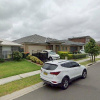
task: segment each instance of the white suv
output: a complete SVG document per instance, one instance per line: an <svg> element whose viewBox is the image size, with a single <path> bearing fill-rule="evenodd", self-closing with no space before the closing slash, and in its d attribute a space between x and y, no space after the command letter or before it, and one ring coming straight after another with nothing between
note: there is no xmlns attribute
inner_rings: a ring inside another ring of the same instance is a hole
<svg viewBox="0 0 100 100"><path fill-rule="evenodd" d="M78 78L79 77L86 78L87 74L87 70L85 66L81 65L76 62L68 60L53 60L55 61L50 61L45 63L43 67L41 68L41 72L40 77L44 82L46 84L56 85L60 85L62 89L67 89L69 85L69 81L70 82L74 79Z"/></svg>

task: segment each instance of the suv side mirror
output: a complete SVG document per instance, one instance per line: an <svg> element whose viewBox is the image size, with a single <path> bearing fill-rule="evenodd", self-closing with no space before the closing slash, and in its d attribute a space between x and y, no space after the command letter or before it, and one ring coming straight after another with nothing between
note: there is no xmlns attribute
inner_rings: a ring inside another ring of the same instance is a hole
<svg viewBox="0 0 100 100"><path fill-rule="evenodd" d="M80 63L79 66L81 66Z"/></svg>

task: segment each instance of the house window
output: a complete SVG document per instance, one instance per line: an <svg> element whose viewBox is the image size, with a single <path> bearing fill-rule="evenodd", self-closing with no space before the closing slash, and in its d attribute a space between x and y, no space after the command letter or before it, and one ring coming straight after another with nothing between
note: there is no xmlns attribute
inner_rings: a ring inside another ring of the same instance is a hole
<svg viewBox="0 0 100 100"><path fill-rule="evenodd" d="M86 40L86 42L87 44L90 40L88 37Z"/></svg>
<svg viewBox="0 0 100 100"><path fill-rule="evenodd" d="M4 46L3 48L2 46L2 54L4 59L10 59L12 55L11 48L12 47L8 47Z"/></svg>

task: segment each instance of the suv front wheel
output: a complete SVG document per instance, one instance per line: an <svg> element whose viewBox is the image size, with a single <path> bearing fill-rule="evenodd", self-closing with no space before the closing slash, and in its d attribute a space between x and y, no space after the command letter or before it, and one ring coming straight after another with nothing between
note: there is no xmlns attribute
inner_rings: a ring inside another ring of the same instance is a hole
<svg viewBox="0 0 100 100"><path fill-rule="evenodd" d="M49 57L50 62L52 59L53 61L52 57Z"/></svg>
<svg viewBox="0 0 100 100"><path fill-rule="evenodd" d="M64 90L68 88L69 84L69 80L66 76L62 81L61 86L62 89Z"/></svg>
<svg viewBox="0 0 100 100"><path fill-rule="evenodd" d="M87 76L87 71L85 70L83 70L82 77L84 80Z"/></svg>

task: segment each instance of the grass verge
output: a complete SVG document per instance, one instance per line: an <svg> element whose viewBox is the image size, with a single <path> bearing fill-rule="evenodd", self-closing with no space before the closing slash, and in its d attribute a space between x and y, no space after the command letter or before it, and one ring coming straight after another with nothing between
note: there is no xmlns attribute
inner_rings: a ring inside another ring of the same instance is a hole
<svg viewBox="0 0 100 100"><path fill-rule="evenodd" d="M38 83L41 82L40 75L41 74L39 74L29 77L25 78L15 81L2 85L0 85L0 96L3 96L11 93L24 88Z"/></svg>
<svg viewBox="0 0 100 100"><path fill-rule="evenodd" d="M89 60L87 61L79 63L82 65L86 65L85 66L90 63L94 63ZM100 58L96 58L96 61L100 60Z"/></svg>
<svg viewBox="0 0 100 100"><path fill-rule="evenodd" d="M39 66L33 63L29 62L28 61L24 59L25 60L19 61L10 61L2 63L0 63L0 78L3 78L11 76L20 74L33 71L40 70L41 68L41 66Z"/></svg>
<svg viewBox="0 0 100 100"><path fill-rule="evenodd" d="M72 60L77 61L87 59L90 57L86 57L86 58L74 59Z"/></svg>

